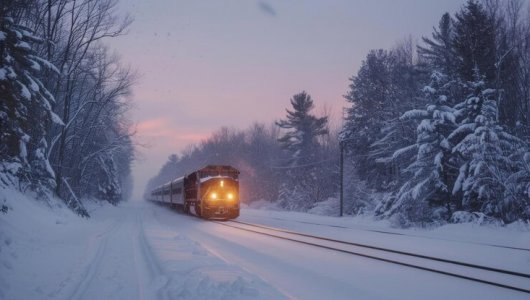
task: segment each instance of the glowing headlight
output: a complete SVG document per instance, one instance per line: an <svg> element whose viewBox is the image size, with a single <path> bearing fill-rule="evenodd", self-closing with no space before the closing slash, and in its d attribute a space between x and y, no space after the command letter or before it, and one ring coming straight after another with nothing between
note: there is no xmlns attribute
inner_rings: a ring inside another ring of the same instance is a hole
<svg viewBox="0 0 530 300"><path fill-rule="evenodd" d="M210 194L210 199L212 200L216 200L217 198L217 194L214 192Z"/></svg>
<svg viewBox="0 0 530 300"><path fill-rule="evenodd" d="M228 193L227 198L230 200L234 199L234 195L232 193Z"/></svg>

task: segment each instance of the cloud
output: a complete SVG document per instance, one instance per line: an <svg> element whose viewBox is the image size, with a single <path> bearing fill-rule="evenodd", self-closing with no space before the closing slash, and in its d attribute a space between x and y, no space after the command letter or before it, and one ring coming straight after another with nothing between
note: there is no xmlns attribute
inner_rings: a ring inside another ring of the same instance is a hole
<svg viewBox="0 0 530 300"><path fill-rule="evenodd" d="M147 135L151 134L160 130L160 129L167 128L168 123L166 119L162 118L158 118L156 119L152 119L141 122L137 125L137 130L142 134L147 134Z"/></svg>
<svg viewBox="0 0 530 300"><path fill-rule="evenodd" d="M176 148L181 149L190 144L197 143L209 137L211 133L207 130L202 128L187 128L173 124L166 118L154 118L156 119L151 119L140 122L137 126L138 135L140 138L147 139L147 142L152 143L161 150L173 149L173 152Z"/></svg>
<svg viewBox="0 0 530 300"><path fill-rule="evenodd" d="M270 16L275 17L277 14L276 10L268 3L264 1L259 1L258 4L259 9L264 13Z"/></svg>

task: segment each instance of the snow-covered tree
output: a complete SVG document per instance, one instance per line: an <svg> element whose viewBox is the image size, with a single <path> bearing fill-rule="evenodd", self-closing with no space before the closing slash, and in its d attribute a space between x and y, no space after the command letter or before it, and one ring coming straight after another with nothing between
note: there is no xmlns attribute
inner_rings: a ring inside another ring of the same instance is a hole
<svg viewBox="0 0 530 300"><path fill-rule="evenodd" d="M348 108L340 138L344 144L347 155L352 157L360 177L364 178L369 186L380 191L388 191L394 189L400 180L399 171L403 165L407 165L411 161L402 157L403 161L392 160L392 154L399 149L414 142L414 130L416 124L399 118L404 112L414 108L419 101L418 92L428 78L427 74L416 66L414 62L414 48L411 40L405 40L390 51L378 50L373 50L368 54L356 76L351 78L350 89L344 98L352 105Z"/></svg>
<svg viewBox="0 0 530 300"><path fill-rule="evenodd" d="M277 176L277 170L271 167L284 162L287 157L281 150L280 146L277 140L279 129L274 123L267 126L263 124L253 124L246 132L247 150L245 154L246 159L239 163L242 172L241 181L240 192L245 193L249 200L258 200L275 201L278 197L279 188L282 178Z"/></svg>
<svg viewBox="0 0 530 300"><path fill-rule="evenodd" d="M289 159L285 164L285 167L278 168L283 183L279 192L279 201L282 206L289 209L299 209L304 210L308 209L315 203L322 200L323 195L322 186L318 184L319 180L318 168L325 162L321 161L322 155L320 157L318 137L330 133L327 126L328 116L318 117L310 113L314 107L314 103L309 94L304 91L293 96L290 101L294 110L287 110L287 118L276 123L281 129L286 130L278 140L283 149L288 153Z"/></svg>
<svg viewBox="0 0 530 300"><path fill-rule="evenodd" d="M117 169L116 164L112 156L107 156L105 157L99 157L98 162L100 168L101 168L100 175L97 180L98 189L99 193L97 193L98 199L105 200L112 204L117 205L122 199L121 183L119 181L119 177L117 173Z"/></svg>
<svg viewBox="0 0 530 300"><path fill-rule="evenodd" d="M351 84L345 98L351 105L347 110L344 126L340 136L341 140L345 143L347 152L352 154L359 173L362 177L366 177L371 182L380 181L377 179L377 169L374 159L368 159L371 149L371 145L381 138L381 131L385 125L385 121L395 118L391 103L390 95L392 91L391 76L391 69L392 59L388 51L380 50L373 50L369 52L356 75L351 78Z"/></svg>
<svg viewBox="0 0 530 300"><path fill-rule="evenodd" d="M394 197L389 198L390 202L383 202L377 209L377 213L391 215L397 212L401 212L404 218L412 222L444 218L446 219L450 216L451 206L452 171L455 167L451 151L452 147L447 138L455 127L454 109L448 104L452 103L448 98L447 93L453 82L449 80L447 76L439 72L433 72L430 84L423 88L424 97L427 104L425 109L415 109L405 112L400 119L415 120L419 123L416 132L417 136L416 143L400 149L394 153L393 158L396 159L411 152L415 153L415 159L404 171L404 175L407 179Z"/></svg>
<svg viewBox="0 0 530 300"><path fill-rule="evenodd" d="M455 106L455 114L459 122L458 127L450 134L449 139L457 142L452 152L460 157L460 170L452 191L453 195L462 197L458 207L464 210L480 212L490 216L510 221L507 216L510 212L510 208L505 206L503 201L506 190L507 178L515 171L516 163L510 158L525 144L520 140L506 131L498 122L498 110L495 95L497 94L495 90L485 88L485 84L481 77L476 75L477 79L469 84L470 92L466 100Z"/></svg>
<svg viewBox="0 0 530 300"><path fill-rule="evenodd" d="M2 130L0 137L0 158L3 172L7 172L17 176L20 182L26 184L41 197L46 196L54 186L55 174L48 161L47 156L46 128L52 123L64 126L61 120L52 110L52 105L54 98L39 79L39 73L46 69L58 72L54 66L34 53L32 45L44 41L34 35L30 29L15 22L14 16L24 11L31 1L11 1L7 0L1 2L0 7L0 126Z"/></svg>
<svg viewBox="0 0 530 300"><path fill-rule="evenodd" d="M522 1L490 1L468 0L455 15L445 13L429 38L423 38L423 44L418 47L418 60L410 66L401 62L397 51L371 50L356 76L352 77L346 99L350 104L340 137L357 170L357 175L373 190L384 193L375 212L385 216L396 215L403 217L402 222L445 220L457 210L476 211L508 222L520 218L527 218L527 170L523 153L529 152L526 143L530 134L530 94L529 75L530 16L523 13L525 6ZM421 76L422 71L443 79L444 84L431 78L431 84L423 90L423 97L419 92L428 80ZM411 138L412 129L417 127L416 134ZM416 83L417 93L413 92Z"/></svg>
<svg viewBox="0 0 530 300"><path fill-rule="evenodd" d="M517 152L513 157L516 164L516 171L509 176L506 180L506 189L504 193L504 200L502 203L504 219L508 222L514 221L519 219L526 220L530 220L530 152L523 150Z"/></svg>

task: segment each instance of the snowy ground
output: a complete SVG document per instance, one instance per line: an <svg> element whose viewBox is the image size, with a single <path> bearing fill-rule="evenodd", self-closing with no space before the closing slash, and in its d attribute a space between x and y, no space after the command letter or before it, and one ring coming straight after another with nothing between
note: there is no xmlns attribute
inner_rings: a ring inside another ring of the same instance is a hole
<svg viewBox="0 0 530 300"><path fill-rule="evenodd" d="M125 203L117 207L90 205L91 220L81 220L63 208L50 208L13 192L0 191L0 195L5 196L11 209L7 215L0 215L0 299L355 299L529 299L527 294L354 256L294 243L243 231L181 214L167 208L141 202ZM294 213L244 209L239 220L342 239L479 263L530 273L530 252L496 247L501 244L517 248L530 248L530 232L515 229L475 227L460 225L430 231L389 229L385 223L375 223L368 219L336 218Z"/></svg>

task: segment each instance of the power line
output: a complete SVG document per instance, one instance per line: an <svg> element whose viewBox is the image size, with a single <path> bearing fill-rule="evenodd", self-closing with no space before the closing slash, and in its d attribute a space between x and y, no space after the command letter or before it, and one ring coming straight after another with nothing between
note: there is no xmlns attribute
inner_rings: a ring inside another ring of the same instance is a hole
<svg viewBox="0 0 530 300"><path fill-rule="evenodd" d="M331 158L333 159L328 159L316 162L303 165L291 166L282 167L278 166L271 166L271 168L276 169L290 169L299 168L316 165L326 162L336 160L336 158Z"/></svg>

